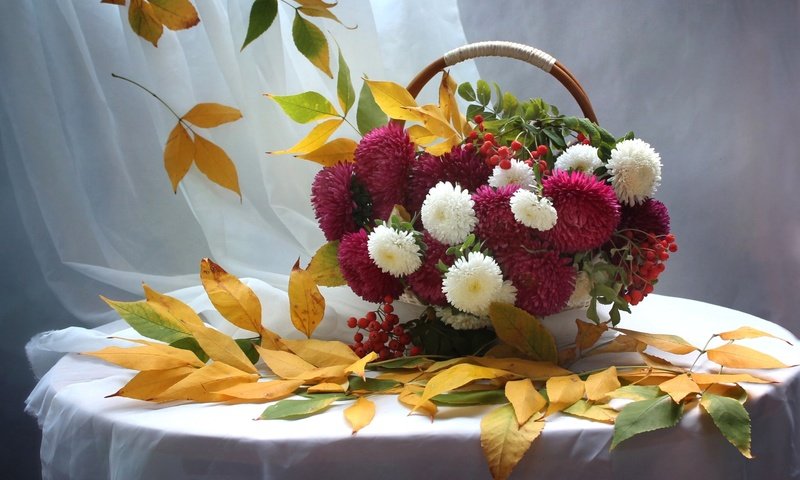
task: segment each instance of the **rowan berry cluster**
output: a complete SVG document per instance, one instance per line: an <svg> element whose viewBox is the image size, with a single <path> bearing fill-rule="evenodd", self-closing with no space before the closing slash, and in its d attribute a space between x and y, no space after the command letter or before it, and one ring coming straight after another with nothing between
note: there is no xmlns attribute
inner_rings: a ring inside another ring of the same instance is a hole
<svg viewBox="0 0 800 480"><path fill-rule="evenodd" d="M665 262L669 259L670 253L678 251L678 247L673 234L658 236L627 230L622 233L628 243L628 254L624 259L622 265L629 277L630 284L623 292L623 299L632 305L637 305L647 295L652 292L660 275L665 269Z"/></svg>
<svg viewBox="0 0 800 480"><path fill-rule="evenodd" d="M478 129L471 132L465 145L467 149L476 149L484 156L486 164L493 168L498 166L502 169L506 170L511 168L511 160L515 158L522 160L529 166L537 168L541 176L549 173L546 157L549 151L547 145L538 145L535 149L527 150L519 140L513 140L508 146L499 144L494 134L490 132L486 132L483 124L484 120L482 115L475 115L473 119Z"/></svg>
<svg viewBox="0 0 800 480"><path fill-rule="evenodd" d="M376 310L367 312L362 318L350 317L347 322L348 327L358 329L353 336L354 343L350 345L353 350L359 357L363 357L371 352L377 353L381 360L402 357L408 349L410 355L417 355L421 353L419 347L411 345L411 337L400 323L399 317L394 313L393 300L392 296L386 296L383 303Z"/></svg>

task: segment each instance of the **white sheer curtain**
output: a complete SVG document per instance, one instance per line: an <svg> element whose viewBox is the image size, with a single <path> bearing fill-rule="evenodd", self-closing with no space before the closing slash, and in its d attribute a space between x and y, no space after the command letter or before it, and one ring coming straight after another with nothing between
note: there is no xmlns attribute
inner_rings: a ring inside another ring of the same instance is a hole
<svg viewBox="0 0 800 480"><path fill-rule="evenodd" d="M116 317L97 297L128 298L140 295L143 280L162 292L197 285L200 258L209 256L236 276L257 278L278 289L286 289L287 275L298 255L306 261L324 240L315 223L309 202L310 182L320 166L300 159L267 156L265 152L290 146L311 127L292 124L263 93L292 94L312 89L334 99L336 83L314 68L296 49L290 36L294 9L280 1L277 23L240 53L252 0L196 0L201 24L179 33L165 30L157 49L133 33L127 22L127 8L101 4L96 0L41 2L29 0L8 3L0 23L0 59L4 74L0 98L0 140L25 225L45 276L63 304L87 325L98 325ZM323 19L316 22L336 38L347 60L358 90L362 75L405 83L422 67L446 51L466 42L455 0L432 2L375 1L367 2L345 1L334 10L345 24L359 27L353 31ZM181 114L199 102L216 102L237 107L244 119L203 132L205 136L225 149L238 168L243 199L211 183L193 166L174 196L162 162L163 147L176 118L156 100L130 84L111 77L111 72L131 78L150 88ZM337 300L347 303L356 301L345 290L327 293L335 316ZM456 68L457 77L466 81L478 78L473 65ZM331 41L331 54L335 69L336 47Z"/></svg>

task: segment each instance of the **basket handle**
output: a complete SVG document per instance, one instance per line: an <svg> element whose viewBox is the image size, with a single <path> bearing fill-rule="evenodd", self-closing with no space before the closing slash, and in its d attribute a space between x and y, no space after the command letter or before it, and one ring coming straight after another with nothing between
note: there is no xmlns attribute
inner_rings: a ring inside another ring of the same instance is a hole
<svg viewBox="0 0 800 480"><path fill-rule="evenodd" d="M535 66L554 76L572 95L577 102L585 117L597 124L597 119L588 96L570 71L552 56L538 49L518 43L503 41L488 41L469 44L452 50L423 69L409 84L407 89L413 97L416 97L423 87L438 73L448 67L467 60L484 57L505 57L520 60Z"/></svg>

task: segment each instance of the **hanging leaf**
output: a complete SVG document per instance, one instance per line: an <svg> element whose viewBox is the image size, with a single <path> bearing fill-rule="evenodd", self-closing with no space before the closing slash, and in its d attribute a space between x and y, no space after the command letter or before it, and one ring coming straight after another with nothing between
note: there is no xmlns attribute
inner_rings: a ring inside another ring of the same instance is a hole
<svg viewBox="0 0 800 480"><path fill-rule="evenodd" d="M344 410L344 416L352 428L352 434L354 435L360 430L369 424L375 416L375 404L371 401L364 397L359 397L354 404Z"/></svg>
<svg viewBox="0 0 800 480"><path fill-rule="evenodd" d="M507 479L514 468L528 450L533 442L541 433L545 424L541 421L537 421L535 416L519 427L513 408L509 405L504 405L484 416L481 421L481 445L492 476L496 480Z"/></svg>
<svg viewBox="0 0 800 480"><path fill-rule="evenodd" d="M346 281L342 275L339 265L338 256L339 241L332 241L325 244L319 248L312 258L306 270L313 278L315 283L320 286L333 287L346 285Z"/></svg>
<svg viewBox="0 0 800 480"><path fill-rule="evenodd" d="M140 334L146 337L169 343L188 336L190 332L182 323L167 316L163 316L145 301L129 302L116 301L100 296L100 298L116 311L130 326Z"/></svg>
<svg viewBox="0 0 800 480"><path fill-rule="evenodd" d="M704 393L700 402L705 411L711 416L714 423L727 440L733 445L747 458L752 458L751 449L751 424L750 417L747 411L739 401L729 398L708 393Z"/></svg>
<svg viewBox="0 0 800 480"><path fill-rule="evenodd" d="M758 338L765 337L772 338L783 341L790 345L792 344L789 341L760 330L747 326L743 326L735 330L724 332L719 334L719 337L725 340L737 340Z"/></svg>
<svg viewBox="0 0 800 480"><path fill-rule="evenodd" d="M296 10L292 30L292 36L296 47L309 61L329 77L334 78L330 69L330 58L328 42L323 32L313 24L305 19Z"/></svg>
<svg viewBox="0 0 800 480"><path fill-rule="evenodd" d="M337 117L339 116L334 107L326 98L317 92L309 91L300 94L284 96L280 96L269 94L264 94L269 98L275 101L290 118L296 122L303 124L325 117Z"/></svg>
<svg viewBox="0 0 800 480"><path fill-rule="evenodd" d="M580 400L562 411L565 413L595 421L611 424L615 422L618 412L607 405L597 405L585 400Z"/></svg>
<svg viewBox="0 0 800 480"><path fill-rule="evenodd" d="M258 378L257 374L244 372L222 362L215 362L196 370L155 397L153 401L162 402L185 400L197 402L217 402L227 400L226 396L213 392L244 383L255 383Z"/></svg>
<svg viewBox="0 0 800 480"><path fill-rule="evenodd" d="M217 390L214 393L231 399L262 402L282 399L291 395L302 385L302 380L274 380L274 381L251 383L242 383Z"/></svg>
<svg viewBox="0 0 800 480"><path fill-rule="evenodd" d="M679 355L687 354L698 350L698 349L680 337L674 335L660 334L653 334L633 331L619 328L614 329L634 338L639 341L663 351Z"/></svg>
<svg viewBox="0 0 800 480"><path fill-rule="evenodd" d="M597 324L586 322L576 319L575 322L578 328L578 332L576 335L576 344L581 351L588 349L595 344L608 329L607 324Z"/></svg>
<svg viewBox="0 0 800 480"><path fill-rule="evenodd" d="M555 412L562 410L568 406L573 404L579 400L584 396L585 389L584 382L575 374L567 376L553 377L546 381L546 390L548 399L550 403L547 414L549 415Z"/></svg>
<svg viewBox="0 0 800 480"><path fill-rule="evenodd" d="M257 346L257 350L269 369L275 374L284 379L295 378L306 372L314 370L316 367L297 356L289 352L265 349Z"/></svg>
<svg viewBox="0 0 800 480"><path fill-rule="evenodd" d="M171 30L178 30L187 29L197 25L200 21L198 14L195 8L189 0L148 0L152 6L155 17L166 27Z"/></svg>
<svg viewBox="0 0 800 480"><path fill-rule="evenodd" d="M309 153L296 156L299 158L310 160L325 166L332 166L338 163L346 163L354 161L354 153L358 145L355 141L347 138L338 138Z"/></svg>
<svg viewBox="0 0 800 480"><path fill-rule="evenodd" d="M256 369L232 338L214 329L201 325L186 324L193 336L209 357L217 362L222 362L241 371L251 373L256 373Z"/></svg>
<svg viewBox="0 0 800 480"><path fill-rule="evenodd" d="M660 390L667 394L677 403L681 402L686 396L692 393L700 393L701 391L700 387L686 374L681 374L660 384L659 385Z"/></svg>
<svg viewBox="0 0 800 480"><path fill-rule="evenodd" d="M318 367L334 366L343 364L346 366L351 364L360 359L347 344L336 341L325 341L313 339L301 340L282 339L281 342L285 344L290 350L303 359L312 364Z"/></svg>
<svg viewBox="0 0 800 480"><path fill-rule="evenodd" d="M460 112L456 97L457 84L446 70L442 75L442 79L439 88L439 107L443 115L450 123L457 133L469 134L469 130L468 125Z"/></svg>
<svg viewBox="0 0 800 480"><path fill-rule="evenodd" d="M241 49L242 50L254 40L260 36L270 27L277 15L278 9L278 5L277 0L255 0L250 10L247 34Z"/></svg>
<svg viewBox="0 0 800 480"><path fill-rule="evenodd" d="M345 373L351 373L360 377L365 380L365 370L366 364L378 358L378 354L373 351L366 355L349 366L345 369Z"/></svg>
<svg viewBox="0 0 800 480"><path fill-rule="evenodd" d="M363 82L359 96L359 100L357 110L357 124L359 132L364 135L375 128L385 125L388 121L388 117L383 112L375 101L370 88L366 81Z"/></svg>
<svg viewBox="0 0 800 480"><path fill-rule="evenodd" d="M505 386L505 396L512 405L517 421L520 426L524 424L536 413L543 409L547 404L547 400L535 389L531 380L526 378L522 380L512 381L507 382Z"/></svg>
<svg viewBox="0 0 800 480"><path fill-rule="evenodd" d="M376 81L365 79L364 82L369 88L376 103L385 114L394 119L403 120L416 120L420 117L417 112L408 109L407 107L417 107L417 103L411 94L403 87L397 83L384 81Z"/></svg>
<svg viewBox="0 0 800 480"><path fill-rule="evenodd" d="M350 70L347 64L340 48L339 47L338 56L337 92L338 100L343 112L343 116L346 116L355 102L355 93L351 77Z"/></svg>
<svg viewBox="0 0 800 480"><path fill-rule="evenodd" d="M197 325L202 325L203 323L199 316L187 305L181 301L173 297L159 293L151 288L146 284L142 284L147 304L164 319L168 319L170 323L175 326L181 331L189 334L189 330L181 323L191 323Z"/></svg>
<svg viewBox="0 0 800 480"><path fill-rule="evenodd" d="M201 128L210 128L241 119L242 115L238 109L217 103L200 103L195 106L181 118Z"/></svg>
<svg viewBox="0 0 800 480"><path fill-rule="evenodd" d="M267 420L276 419L293 420L307 417L319 413L327 408L334 402L340 399L343 396L339 395L305 400L282 400L277 403L266 408L258 419Z"/></svg>
<svg viewBox="0 0 800 480"><path fill-rule="evenodd" d="M726 344L707 351L708 359L725 367L733 368L760 369L788 368L787 365L771 356L745 346L733 344Z"/></svg>
<svg viewBox="0 0 800 480"><path fill-rule="evenodd" d="M151 344L137 347L107 347L98 351L85 353L84 355L95 357L122 367L138 371L159 370L166 370L189 366L198 368L204 365L194 354L186 350L179 349L160 344Z"/></svg>
<svg viewBox="0 0 800 480"><path fill-rule="evenodd" d="M445 370L430 379L426 385L422 397L422 401L429 400L439 394L453 390L476 380L500 378L513 375L506 371L485 367L468 364L459 364Z"/></svg>
<svg viewBox="0 0 800 480"><path fill-rule="evenodd" d="M350 27L344 24L330 9L334 5L325 7L317 6L305 5L297 9L302 13L311 17L318 17L330 19L335 21L350 30L356 29L356 26Z"/></svg>
<svg viewBox="0 0 800 480"><path fill-rule="evenodd" d="M195 143L195 161L198 168L203 173L213 182L238 194L241 198L236 167L223 149L196 133L194 137Z"/></svg>
<svg viewBox="0 0 800 480"><path fill-rule="evenodd" d="M194 152L195 148L194 143L186 130L179 121L170 133L164 151L164 165L170 179L174 193L177 193L177 188L179 183L184 177L190 168L194 160Z"/></svg>
<svg viewBox="0 0 800 480"><path fill-rule="evenodd" d="M616 419L611 447L612 450L622 442L636 435L658 429L673 427L678 423L682 415L683 409L682 405L673 402L671 398L665 395L654 399L633 402L625 406L620 412Z"/></svg>
<svg viewBox="0 0 800 480"><path fill-rule="evenodd" d="M325 312L325 301L312 275L301 268L298 259L293 267L289 278L288 293L291 321L295 328L309 338L322 320Z"/></svg>
<svg viewBox="0 0 800 480"><path fill-rule="evenodd" d="M152 43L155 48L163 32L163 26L161 22L157 17L151 4L142 0L131 0L128 13L128 20L133 32Z"/></svg>
<svg viewBox="0 0 800 480"><path fill-rule="evenodd" d="M320 148L339 127L344 122L344 118L337 118L324 121L317 125L302 139L295 145L288 149L270 152L267 153L278 155L294 153L301 154L305 154L311 152Z"/></svg>
<svg viewBox="0 0 800 480"><path fill-rule="evenodd" d="M127 384L115 393L110 397L118 396L147 401L152 399L196 370L195 368L187 366L183 366L170 369L162 370L151 370L141 371L134 376Z"/></svg>
<svg viewBox="0 0 800 480"><path fill-rule="evenodd" d="M541 323L537 318L525 311L510 304L493 302L490 306L489 316L499 339L537 360L549 361L555 363L558 359L557 350L553 336Z"/></svg>
<svg viewBox="0 0 800 480"><path fill-rule="evenodd" d="M606 397L611 392L616 390L621 387L617 374L617 368L613 366L603 371L590 375L585 382L586 398L591 401L599 401Z"/></svg>
<svg viewBox="0 0 800 480"><path fill-rule="evenodd" d="M243 329L260 334L264 329L262 325L262 309L260 301L253 291L236 277L228 273L220 266L207 258L203 258L200 265L200 276L203 286L215 308L232 324Z"/></svg>

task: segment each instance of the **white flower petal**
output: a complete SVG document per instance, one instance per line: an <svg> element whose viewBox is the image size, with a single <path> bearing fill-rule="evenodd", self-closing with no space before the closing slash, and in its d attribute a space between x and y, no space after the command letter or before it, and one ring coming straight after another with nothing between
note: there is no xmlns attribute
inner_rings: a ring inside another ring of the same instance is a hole
<svg viewBox="0 0 800 480"><path fill-rule="evenodd" d="M478 315L486 315L490 304L498 297L503 287L503 277L499 266L494 259L479 252L470 252L467 257L459 258L448 270L444 277L442 290L450 304L461 311Z"/></svg>
<svg viewBox="0 0 800 480"><path fill-rule="evenodd" d="M473 207L474 203L469 192L456 185L455 186L449 182L440 182L430 189L424 201L420 212L423 225L434 238L447 245L454 245L462 243L475 227L477 220Z"/></svg>
<svg viewBox="0 0 800 480"><path fill-rule="evenodd" d="M639 139L621 141L612 152L607 167L611 177L611 183L620 201L629 205L635 205L654 195L661 180L661 165L660 155L647 143Z"/></svg>
<svg viewBox="0 0 800 480"><path fill-rule="evenodd" d="M520 189L513 194L510 200L510 207L516 221L528 227L543 231L550 230L557 223L557 212L549 198L539 198L535 193L525 190Z"/></svg>
<svg viewBox="0 0 800 480"><path fill-rule="evenodd" d="M571 170L589 173L593 173L595 169L603 165L598 155L598 149L590 145L578 144L566 149L555 161L554 168L557 169L567 171Z"/></svg>
<svg viewBox="0 0 800 480"><path fill-rule="evenodd" d="M499 166L495 166L492 174L488 181L489 185L496 188L503 186L512 184L520 186L527 189L531 188L535 181L535 177L532 167L519 160L513 159L510 161L511 167L508 169L503 169Z"/></svg>
<svg viewBox="0 0 800 480"><path fill-rule="evenodd" d="M369 256L373 261L383 272L398 277L410 274L417 270L422 264L421 252L412 232L401 231L384 225L379 225L369 234L367 244Z"/></svg>

